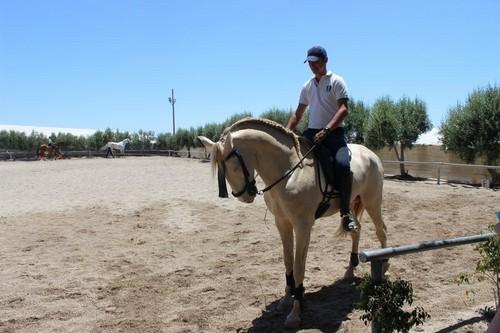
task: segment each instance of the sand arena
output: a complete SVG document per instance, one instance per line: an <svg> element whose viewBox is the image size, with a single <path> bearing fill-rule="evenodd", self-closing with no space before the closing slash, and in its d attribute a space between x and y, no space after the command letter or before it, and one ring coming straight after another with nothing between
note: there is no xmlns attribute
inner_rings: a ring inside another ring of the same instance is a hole
<svg viewBox="0 0 500 333"><path fill-rule="evenodd" d="M0 162L0 332L280 332L285 316L272 311L284 290L284 270L280 240L271 215L267 213L262 198L248 206L232 198L224 200L217 197L217 182L211 176L210 165L199 160L164 157L129 157L114 159L80 159L34 162ZM385 180L383 214L388 230L389 246L479 233L497 221L493 213L500 209L500 192L458 185L437 185L433 182L403 182ZM413 283L416 305L423 306L433 317L417 332L483 332L486 326L476 311L486 305L493 305L493 297L488 283L475 283L471 288L475 291L474 298L465 294L467 287L457 285L454 281L458 272L473 272L478 255L471 245L411 255L391 260L390 276L409 280ZM303 332L369 332L359 317L362 313L352 307L356 297L355 284L340 280L349 259L350 238L335 238L338 216L317 220L313 231L306 269L306 307L302 327ZM360 249L378 247L372 222L364 221ZM357 271L358 277L369 271L369 265L361 264Z"/></svg>

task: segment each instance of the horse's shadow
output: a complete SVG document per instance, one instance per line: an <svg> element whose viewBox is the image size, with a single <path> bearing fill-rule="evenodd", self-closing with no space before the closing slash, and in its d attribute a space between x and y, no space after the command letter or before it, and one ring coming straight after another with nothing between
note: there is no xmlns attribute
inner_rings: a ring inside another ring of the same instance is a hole
<svg viewBox="0 0 500 333"><path fill-rule="evenodd" d="M356 302L359 300L359 293L356 287L360 283L360 278L356 278L350 281L338 280L334 284L322 288L315 292L305 294L305 302L302 317L301 330L308 329L315 329L324 332L337 332L343 322L349 319L349 315L352 311ZM297 330L286 330L283 325L289 311L283 312L276 311L279 300L277 300L267 306L260 317L252 321L252 325L247 332L255 333L259 332L293 332Z"/></svg>

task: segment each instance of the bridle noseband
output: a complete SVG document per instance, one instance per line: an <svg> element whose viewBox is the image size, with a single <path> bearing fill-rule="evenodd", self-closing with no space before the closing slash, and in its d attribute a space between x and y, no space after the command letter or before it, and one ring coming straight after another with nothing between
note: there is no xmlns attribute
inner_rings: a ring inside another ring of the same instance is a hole
<svg viewBox="0 0 500 333"><path fill-rule="evenodd" d="M245 184L244 188L240 191L236 193L232 192L232 196L238 197L242 195L246 192L251 196L254 196L258 194L262 194L266 192L276 185L289 176L300 166L302 162L318 145L314 144L300 160L294 167L289 170L282 176L270 185L259 191L256 186L255 178L250 181L250 174L242 157L238 150L235 147L222 162L222 169L219 164L218 173L219 197L224 198L228 197L225 175L226 168L225 163L226 161L234 156L238 158L245 180Z"/></svg>
<svg viewBox="0 0 500 333"><path fill-rule="evenodd" d="M226 187L225 178L225 173L226 169L225 162L234 156L238 158L244 177L245 181L245 185L243 189L236 193L232 192L233 197L239 197L246 192L251 196L255 196L258 192L256 185L255 179L250 180L250 174L242 156L235 147L227 156L222 163L222 173L219 173L219 186L220 190L219 197L228 197L227 196L227 189L223 189ZM221 190L221 186L225 187ZM226 196L223 195L224 191Z"/></svg>

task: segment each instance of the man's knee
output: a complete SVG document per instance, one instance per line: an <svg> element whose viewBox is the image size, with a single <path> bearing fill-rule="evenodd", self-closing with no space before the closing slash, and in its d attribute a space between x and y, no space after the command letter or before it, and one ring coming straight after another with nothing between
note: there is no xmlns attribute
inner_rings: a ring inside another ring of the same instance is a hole
<svg viewBox="0 0 500 333"><path fill-rule="evenodd" d="M338 170L342 175L346 175L350 173L350 155L348 150L346 146L345 149L343 148L340 149L335 156L336 166Z"/></svg>

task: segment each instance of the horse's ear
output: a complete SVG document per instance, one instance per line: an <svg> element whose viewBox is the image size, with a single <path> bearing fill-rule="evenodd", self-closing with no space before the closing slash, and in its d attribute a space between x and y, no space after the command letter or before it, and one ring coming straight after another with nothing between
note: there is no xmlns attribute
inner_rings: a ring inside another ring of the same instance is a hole
<svg viewBox="0 0 500 333"><path fill-rule="evenodd" d="M223 156L226 157L233 149L233 141L232 136L230 132L229 131L225 137L224 141Z"/></svg>
<svg viewBox="0 0 500 333"><path fill-rule="evenodd" d="M206 137L204 136L198 136L198 138L206 149L211 150L212 150L213 147L215 143Z"/></svg>

